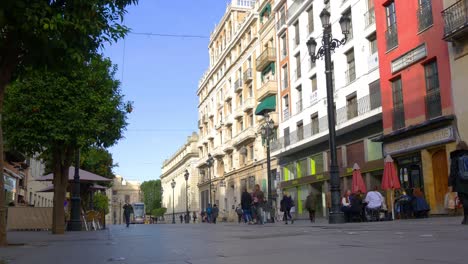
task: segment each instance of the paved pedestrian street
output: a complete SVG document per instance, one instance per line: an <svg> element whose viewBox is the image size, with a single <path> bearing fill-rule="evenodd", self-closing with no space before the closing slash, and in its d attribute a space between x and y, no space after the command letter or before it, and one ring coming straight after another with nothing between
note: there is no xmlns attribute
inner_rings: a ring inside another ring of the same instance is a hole
<svg viewBox="0 0 468 264"><path fill-rule="evenodd" d="M427 219L371 223L358 223L339 225L329 225L324 222L313 224L302 221L287 226L281 223L259 226L230 223L212 224L183 224L133 225L128 229L122 226L112 226L106 231L69 233L63 236L53 236L45 232L19 232L9 233L11 247L0 250L1 263L19 264L32 263L119 263L137 264L164 263L170 264L251 263L286 264L297 263L467 263L466 256L468 236L468 227L460 225L460 218L431 218Z"/></svg>

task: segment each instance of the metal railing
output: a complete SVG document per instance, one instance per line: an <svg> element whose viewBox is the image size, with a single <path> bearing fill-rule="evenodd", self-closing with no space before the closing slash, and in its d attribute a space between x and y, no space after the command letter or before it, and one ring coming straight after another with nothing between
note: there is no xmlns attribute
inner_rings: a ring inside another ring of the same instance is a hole
<svg viewBox="0 0 468 264"><path fill-rule="evenodd" d="M239 78L239 79L235 81L234 86L234 91L236 91L236 92L242 89L243 85L243 81L242 78Z"/></svg>
<svg viewBox="0 0 468 264"><path fill-rule="evenodd" d="M387 51L391 50L392 49L398 45L398 36L397 29L397 25L396 23L394 24L389 26L385 32L386 42Z"/></svg>
<svg viewBox="0 0 468 264"><path fill-rule="evenodd" d="M365 114L381 106L380 101L381 101L380 97L381 97L380 93L374 93L363 97L351 103L344 107L337 109L336 114L336 124L339 125L344 123L352 119Z"/></svg>
<svg viewBox="0 0 468 264"><path fill-rule="evenodd" d="M256 63L258 68L256 69L260 71L262 70L267 66L269 62L274 62L276 59L276 52L275 48L269 47L270 48L266 48L257 58Z"/></svg>
<svg viewBox="0 0 468 264"><path fill-rule="evenodd" d="M350 65L349 64L348 69L345 73L346 79L346 84L350 84L351 82L355 81L356 77L355 69L355 65Z"/></svg>
<svg viewBox="0 0 468 264"><path fill-rule="evenodd" d="M288 19L291 19L297 12L301 6L305 1L306 0L295 0L292 5L288 7L287 16L288 14Z"/></svg>
<svg viewBox="0 0 468 264"><path fill-rule="evenodd" d="M397 130L401 128L405 127L405 121L404 108L401 104L401 106L394 106L393 113L393 130Z"/></svg>
<svg viewBox="0 0 468 264"><path fill-rule="evenodd" d="M248 68L248 69L244 71L243 76L244 81L247 82L252 80L253 78L253 73L252 68Z"/></svg>
<svg viewBox="0 0 468 264"><path fill-rule="evenodd" d="M431 119L442 115L441 102L440 91L438 88L426 93L425 99L426 109L426 115L427 119Z"/></svg>
<svg viewBox="0 0 468 264"><path fill-rule="evenodd" d="M302 99L299 99L296 103L296 109L297 113L298 113L302 112L303 108Z"/></svg>
<svg viewBox="0 0 468 264"><path fill-rule="evenodd" d="M367 28L372 25L375 24L375 11L374 7L372 7L366 12L364 16L365 18L365 28Z"/></svg>
<svg viewBox="0 0 468 264"><path fill-rule="evenodd" d="M468 0L460 0L451 6L442 11L442 15L444 20L444 38L463 29L468 26Z"/></svg>
<svg viewBox="0 0 468 264"><path fill-rule="evenodd" d="M427 28L433 24L432 7L432 3L429 1L423 1L423 2L419 7L417 10L418 26L418 30L421 31Z"/></svg>
<svg viewBox="0 0 468 264"><path fill-rule="evenodd" d="M283 111L283 121L285 121L289 119L290 117L290 113L288 108L285 108Z"/></svg>

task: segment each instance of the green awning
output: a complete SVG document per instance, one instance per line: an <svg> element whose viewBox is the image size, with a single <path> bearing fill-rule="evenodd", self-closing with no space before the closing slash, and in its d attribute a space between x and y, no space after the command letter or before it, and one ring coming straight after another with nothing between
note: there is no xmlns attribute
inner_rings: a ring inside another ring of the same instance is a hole
<svg viewBox="0 0 468 264"><path fill-rule="evenodd" d="M266 113L272 112L276 111L276 95L272 95L272 96L267 97L263 100L260 103L257 107L255 111L255 114L258 115L263 115Z"/></svg>
<svg viewBox="0 0 468 264"><path fill-rule="evenodd" d="M260 22L263 23L263 17L265 16L269 17L271 13L271 6L269 2L261 11L259 14L260 18Z"/></svg>

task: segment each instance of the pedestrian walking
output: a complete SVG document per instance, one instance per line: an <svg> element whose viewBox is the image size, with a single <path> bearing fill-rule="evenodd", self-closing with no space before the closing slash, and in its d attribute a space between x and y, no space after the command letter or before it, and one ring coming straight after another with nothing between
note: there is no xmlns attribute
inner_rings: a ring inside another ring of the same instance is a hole
<svg viewBox="0 0 468 264"><path fill-rule="evenodd" d="M449 185L453 189L449 191L455 191L458 193L458 197L463 206L464 213L464 217L462 223L464 225L468 225L468 148L467 144L463 140L457 144L456 150L450 153L450 161L451 163L450 168Z"/></svg>
<svg viewBox="0 0 468 264"><path fill-rule="evenodd" d="M252 221L251 212L252 199L251 195L247 192L247 188L246 190L245 188L241 196L241 209L243 210L244 218L245 223L249 223L249 225Z"/></svg>
<svg viewBox="0 0 468 264"><path fill-rule="evenodd" d="M285 224L288 224L288 219L290 219L292 224L294 223L294 219L293 221L291 214L291 210L293 203L292 198L285 192L282 199L280 203L281 209L280 209L283 213L284 214L283 219L285 222Z"/></svg>
<svg viewBox="0 0 468 264"><path fill-rule="evenodd" d="M193 212L193 217L192 215L193 219L193 223L196 223L197 217L196 212Z"/></svg>
<svg viewBox="0 0 468 264"><path fill-rule="evenodd" d="M312 223L316 222L315 221L315 206L314 199L312 193L311 193L307 196L305 206L307 210L309 213L309 218Z"/></svg>
<svg viewBox="0 0 468 264"><path fill-rule="evenodd" d="M253 204L255 208L256 218L256 223L262 225L264 224L263 213L264 198L264 194L263 191L261 191L260 187L257 183L255 186L255 190L252 195L253 199Z"/></svg>
<svg viewBox="0 0 468 264"><path fill-rule="evenodd" d="M219 209L216 204L214 204L212 210L212 223L215 224L216 224L216 221L219 214Z"/></svg>
<svg viewBox="0 0 468 264"><path fill-rule="evenodd" d="M123 207L125 220L126 226L128 228L130 224L130 216L133 212L133 208L132 205L131 205L127 202L126 202Z"/></svg>
<svg viewBox="0 0 468 264"><path fill-rule="evenodd" d="M212 219L212 208L211 204L208 204L206 211L206 221L209 223L211 223Z"/></svg>
<svg viewBox="0 0 468 264"><path fill-rule="evenodd" d="M180 222L182 225L183 221L184 218L182 214L180 215L179 216Z"/></svg>
<svg viewBox="0 0 468 264"><path fill-rule="evenodd" d="M240 224L242 220L243 215L243 211L240 204L236 207L236 209L235 210L238 216L238 223Z"/></svg>

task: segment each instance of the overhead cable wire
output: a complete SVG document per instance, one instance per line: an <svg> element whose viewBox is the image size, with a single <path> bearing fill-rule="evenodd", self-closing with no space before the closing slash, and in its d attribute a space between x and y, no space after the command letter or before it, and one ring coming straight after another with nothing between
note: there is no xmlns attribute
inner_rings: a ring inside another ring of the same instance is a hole
<svg viewBox="0 0 468 264"><path fill-rule="evenodd" d="M159 33L155 33L147 32L149 33L141 32L136 32L130 31L129 34L138 35L150 36L163 37L182 38L194 38L207 39L210 37L208 36L198 35L194 35L176 34L169 34Z"/></svg>

